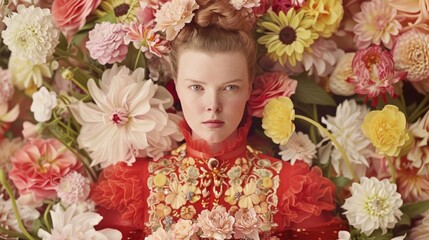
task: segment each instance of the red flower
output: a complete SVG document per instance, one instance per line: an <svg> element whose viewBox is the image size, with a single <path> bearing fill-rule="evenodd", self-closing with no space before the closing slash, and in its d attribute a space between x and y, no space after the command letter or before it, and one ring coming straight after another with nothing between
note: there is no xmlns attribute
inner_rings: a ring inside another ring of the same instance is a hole
<svg viewBox="0 0 429 240"><path fill-rule="evenodd" d="M144 228L144 203L145 199L143 197L143 185L141 177L141 169L134 167L128 167L124 162L119 164L106 168L101 174L98 182L93 187L91 198L95 203L107 209L119 211L123 220L127 220L132 221L135 226L140 228Z"/></svg>
<svg viewBox="0 0 429 240"><path fill-rule="evenodd" d="M280 96L285 96L289 97L294 94L297 86L297 81L289 78L287 74L279 72L268 72L258 76L255 80L255 86L251 94L248 104L249 110L252 116L262 118L262 113L265 106L270 99L279 97Z"/></svg>
<svg viewBox="0 0 429 240"><path fill-rule="evenodd" d="M289 179L286 182L283 194L279 197L279 212L286 216L286 226L290 226L293 223L300 223L314 216L320 216L324 210L329 211L335 208L334 200L335 186L330 180L322 176L322 172L320 168L316 167L310 168L306 163L296 163L292 166L284 163L284 167L289 168L285 170L288 176L284 176L285 179Z"/></svg>

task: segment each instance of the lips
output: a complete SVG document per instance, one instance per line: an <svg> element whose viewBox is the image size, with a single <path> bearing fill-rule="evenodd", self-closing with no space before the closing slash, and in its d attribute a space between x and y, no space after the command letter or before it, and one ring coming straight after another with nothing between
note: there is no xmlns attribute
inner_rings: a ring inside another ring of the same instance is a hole
<svg viewBox="0 0 429 240"><path fill-rule="evenodd" d="M216 120L212 120L204 121L203 124L204 125L207 127L212 128L219 128L223 126L225 122L224 121L218 120L214 119Z"/></svg>

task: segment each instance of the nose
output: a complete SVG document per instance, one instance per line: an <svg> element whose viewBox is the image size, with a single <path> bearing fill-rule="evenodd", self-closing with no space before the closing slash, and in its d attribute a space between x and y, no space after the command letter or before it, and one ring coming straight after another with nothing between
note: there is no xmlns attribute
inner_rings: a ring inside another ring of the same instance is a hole
<svg viewBox="0 0 429 240"><path fill-rule="evenodd" d="M206 110L210 112L221 112L222 110L221 102L217 93L210 93L212 94L208 94L207 99Z"/></svg>

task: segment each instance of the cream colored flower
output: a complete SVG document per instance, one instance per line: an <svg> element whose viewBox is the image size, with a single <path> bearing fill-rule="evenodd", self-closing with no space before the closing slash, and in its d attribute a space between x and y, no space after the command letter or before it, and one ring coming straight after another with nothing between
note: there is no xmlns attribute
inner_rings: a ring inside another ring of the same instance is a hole
<svg viewBox="0 0 429 240"><path fill-rule="evenodd" d="M240 197L238 204L240 208L245 208L247 209L251 208L255 205L259 204L260 200L259 195L259 190L257 189L257 185L255 181L249 181L245 186L243 190L243 195L241 196Z"/></svg>
<svg viewBox="0 0 429 240"><path fill-rule="evenodd" d="M414 29L406 32L400 35L396 40L396 42L392 52L394 63L395 69L407 72L407 79L411 81L422 81L424 80L429 81L429 34Z"/></svg>
<svg viewBox="0 0 429 240"><path fill-rule="evenodd" d="M258 7L260 4L260 0L229 0L229 3L237 10L239 10L243 8L249 8Z"/></svg>
<svg viewBox="0 0 429 240"><path fill-rule="evenodd" d="M412 166L419 169L419 173L424 174L429 174L429 110L423 117L419 119L414 123L410 125L409 130L413 136L415 141L410 151L406 157L412 162Z"/></svg>
<svg viewBox="0 0 429 240"><path fill-rule="evenodd" d="M197 224L200 229L203 233L201 236L203 238L213 238L218 240L231 239L233 232L233 226L235 221L234 217L228 214L225 207L219 205L210 211L206 209L202 211L198 217L198 221Z"/></svg>
<svg viewBox="0 0 429 240"><path fill-rule="evenodd" d="M4 122L9 123L14 122L17 118L19 114L19 104L15 105L15 107L9 111L8 110L8 104L5 102L0 102L0 123Z"/></svg>
<svg viewBox="0 0 429 240"><path fill-rule="evenodd" d="M32 95L32 99L33 99L30 109L34 114L36 121L41 122L45 122L51 119L52 114L52 110L57 106L57 97L56 92L47 90L46 87L42 87L36 92Z"/></svg>
<svg viewBox="0 0 429 240"><path fill-rule="evenodd" d="M38 7L31 6L27 8L23 5L17 5L17 12L13 12L11 16L3 19L7 29L2 32L2 36L5 44L6 44L13 54L34 64L42 64L47 62L47 58L51 56L54 52L56 47L59 42L60 31L55 28L50 11L49 9L42 9Z"/></svg>
<svg viewBox="0 0 429 240"><path fill-rule="evenodd" d="M174 232L175 240L188 240L198 231L198 227L190 220L179 219L178 222L172 225L171 230Z"/></svg>
<svg viewBox="0 0 429 240"><path fill-rule="evenodd" d="M361 5L361 12L355 14L353 18L357 23L354 28L355 37L354 39L359 49L366 48L372 44L380 45L381 43L389 49L393 46L392 36L398 35L402 27L400 23L395 19L397 11L389 5L388 0L373 0L368 2L363 2Z"/></svg>
<svg viewBox="0 0 429 240"><path fill-rule="evenodd" d="M302 160L311 166L312 164L312 160L315 156L317 152L316 151L316 147L310 139L307 134L300 132L294 132L287 143L279 146L281 151L278 153L284 161L290 161L292 166L298 160Z"/></svg>
<svg viewBox="0 0 429 240"><path fill-rule="evenodd" d="M429 239L429 211L426 211L424 215L423 219L419 220L416 225L412 228L410 233L409 238L413 240L425 240Z"/></svg>
<svg viewBox="0 0 429 240"><path fill-rule="evenodd" d="M182 191L184 192L186 200L192 202L190 203L194 203L198 201L201 197L201 189L198 187L194 185L185 184L183 187Z"/></svg>
<svg viewBox="0 0 429 240"><path fill-rule="evenodd" d="M190 205L191 206L185 206L181 207L180 213L180 217L184 219L191 220L189 219L193 219L193 218L196 214L196 210L194 206Z"/></svg>
<svg viewBox="0 0 429 240"><path fill-rule="evenodd" d="M346 53L341 56L336 65L335 68L329 78L328 87L334 94L342 96L350 96L355 94L354 88L354 84L347 82L348 78L356 78L356 76L353 72L352 67L352 61L356 53Z"/></svg>
<svg viewBox="0 0 429 240"><path fill-rule="evenodd" d="M231 185L231 187L226 190L225 195L225 201L231 204L232 205L236 204L238 200L239 200L241 195L242 195L243 189L240 185Z"/></svg>
<svg viewBox="0 0 429 240"><path fill-rule="evenodd" d="M402 206L402 202L401 195L396 192L397 187L386 179L381 181L373 177L369 179L366 177L362 177L360 183L353 183L350 189L352 196L347 199L342 207L346 210L345 214L348 220L349 224L358 229L369 237L374 230L381 229L383 234L387 233L387 229L392 229L403 214L399 208Z"/></svg>
<svg viewBox="0 0 429 240"><path fill-rule="evenodd" d="M172 211L170 207L165 205L161 203L161 204L156 205L155 207L155 211L156 215L160 218L162 218L166 216L170 215L171 211Z"/></svg>
<svg viewBox="0 0 429 240"><path fill-rule="evenodd" d="M365 115L368 114L369 110L365 105L358 105L355 100L346 100L337 107L336 116L330 116L322 117L322 123L326 124L326 128L330 131L344 149L352 165L354 171L358 177L365 176L367 167L369 167L368 158L375 152L369 140L364 134L361 128ZM331 163L339 176L344 176L352 179L353 175L348 166L347 166L338 149L334 148L331 153Z"/></svg>
<svg viewBox="0 0 429 240"><path fill-rule="evenodd" d="M334 0L306 0L300 11L303 11L307 17L313 18L312 27L316 33L323 37L327 38L331 36L338 28L341 21L343 17L344 11L342 4L342 1Z"/></svg>
<svg viewBox="0 0 429 240"><path fill-rule="evenodd" d="M281 10L278 15L272 11L268 11L267 16L262 22L258 23L258 31L263 33L264 35L258 38L257 42L266 46L270 58L275 61L279 61L281 65L285 65L287 61L293 67L302 60L302 55L306 49L310 47L319 36L311 30L311 25L313 18L309 17L306 17L302 11L296 12L294 8L291 8L286 14Z"/></svg>
<svg viewBox="0 0 429 240"><path fill-rule="evenodd" d="M34 92L38 88L42 86L44 77L51 78L52 76L52 72L49 64L35 64L31 63L31 61L23 59L13 54L12 54L9 60L9 68L11 72L13 84L19 89L22 90L26 89L30 92Z"/></svg>
<svg viewBox="0 0 429 240"><path fill-rule="evenodd" d="M199 7L195 0L173 0L167 2L163 4L159 10L155 14L155 19L156 25L153 31L161 31L166 33L166 39L170 41L174 39L180 30L184 27L186 23L190 23L194 15L193 11L199 8Z"/></svg>
<svg viewBox="0 0 429 240"><path fill-rule="evenodd" d="M390 156L398 156L402 148L410 138L409 134L406 128L406 120L405 116L396 106L392 105L387 105L381 110L375 110L368 113L365 117L362 125L362 129L365 135L377 149L378 153L383 154Z"/></svg>
<svg viewBox="0 0 429 240"><path fill-rule="evenodd" d="M174 181L171 181L169 187L170 191L165 200L166 203L170 205L173 209L178 209L185 204L186 204L186 195L184 191L183 192L184 187L176 180L172 180Z"/></svg>
<svg viewBox="0 0 429 240"><path fill-rule="evenodd" d="M262 125L265 134L272 139L274 143L281 144L286 144L292 134L295 130L295 126L292 121L293 121L295 117L295 113L293 104L289 97L279 97L275 99L271 99L265 107L263 113Z"/></svg>

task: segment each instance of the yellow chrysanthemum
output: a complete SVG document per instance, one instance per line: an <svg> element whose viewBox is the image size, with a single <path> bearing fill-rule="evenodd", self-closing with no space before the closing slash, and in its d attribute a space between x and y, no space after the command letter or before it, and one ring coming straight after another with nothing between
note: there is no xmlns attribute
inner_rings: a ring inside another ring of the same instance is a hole
<svg viewBox="0 0 429 240"><path fill-rule="evenodd" d="M295 126L292 121L295 117L294 106L290 98L286 97L278 97L278 98L270 100L263 110L262 126L265 130L265 134L272 139L274 143L279 144L286 144L292 134L295 130Z"/></svg>
<svg viewBox="0 0 429 240"><path fill-rule="evenodd" d="M371 142L376 148L380 154L384 154L388 156L397 156L400 154L401 150L409 139L410 137L406 127L406 120L405 116L396 106L392 105L387 105L381 110L375 110L368 113L365 117L362 125L362 129L366 137L368 137Z"/></svg>
<svg viewBox="0 0 429 240"><path fill-rule="evenodd" d="M136 10L138 9L139 5L139 1L129 0L107 0L105 1L101 1L101 2L98 8L95 12L95 13L98 17L102 17L108 14L114 14L117 23L128 23L133 22L136 18Z"/></svg>
<svg viewBox="0 0 429 240"><path fill-rule="evenodd" d="M321 36L327 38L331 36L338 28L344 14L344 10L342 5L342 1L334 0L307 0L300 10L306 14L304 15L309 17L313 20L312 25L315 32Z"/></svg>
<svg viewBox="0 0 429 240"><path fill-rule="evenodd" d="M264 44L267 48L269 56L275 61L279 61L283 66L288 61L293 66L295 66L297 61L301 61L304 50L314 43L314 40L318 38L318 34L312 31L312 27L313 17L305 17L304 12L296 12L294 8L291 8L286 15L284 12L280 11L278 15L271 11L267 13L262 22L258 23L258 31L265 34L257 40L259 44Z"/></svg>

